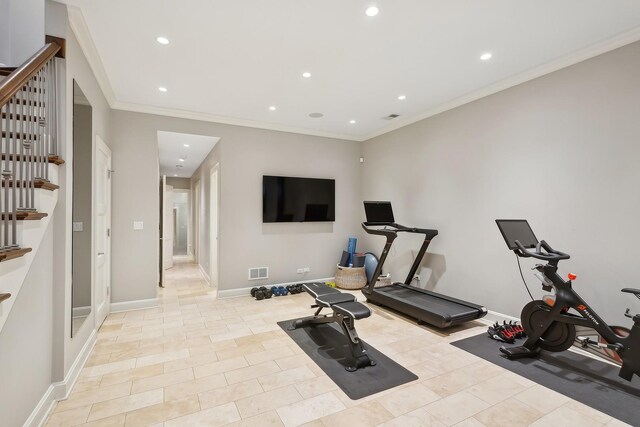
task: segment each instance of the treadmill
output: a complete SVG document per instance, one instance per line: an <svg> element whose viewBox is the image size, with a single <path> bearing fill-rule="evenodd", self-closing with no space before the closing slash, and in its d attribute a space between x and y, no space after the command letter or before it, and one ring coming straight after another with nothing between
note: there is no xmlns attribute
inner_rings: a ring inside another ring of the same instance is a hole
<svg viewBox="0 0 640 427"><path fill-rule="evenodd" d="M387 201L365 201L364 204L367 221L361 224L363 228L368 234L386 236L386 242L378 264L371 278L362 290L368 301L391 309L417 319L419 324L426 323L439 328L446 328L484 317L487 313L487 309L482 306L416 287L411 284L432 239L439 234L437 230L430 229L412 228L395 223L391 203ZM425 239L404 282L397 282L385 287L374 287L382 271L383 265L394 240L400 232L423 234Z"/></svg>

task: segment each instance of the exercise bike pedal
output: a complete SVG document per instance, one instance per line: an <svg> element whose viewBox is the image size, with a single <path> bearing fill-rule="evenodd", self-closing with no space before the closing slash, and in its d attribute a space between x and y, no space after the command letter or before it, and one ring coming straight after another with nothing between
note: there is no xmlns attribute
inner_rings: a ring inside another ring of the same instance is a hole
<svg viewBox="0 0 640 427"><path fill-rule="evenodd" d="M534 350L530 350L529 348L522 346L518 346L510 347L500 346L500 352L504 354L508 359L517 359L522 358L535 357L538 352Z"/></svg>

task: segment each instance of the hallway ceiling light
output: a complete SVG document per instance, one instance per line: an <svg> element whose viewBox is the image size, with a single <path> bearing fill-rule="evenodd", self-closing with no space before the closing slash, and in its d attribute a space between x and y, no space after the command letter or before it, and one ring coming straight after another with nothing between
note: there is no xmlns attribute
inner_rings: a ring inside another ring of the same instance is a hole
<svg viewBox="0 0 640 427"><path fill-rule="evenodd" d="M356 120L350 120L349 123L351 124L355 124L356 122Z"/></svg>
<svg viewBox="0 0 640 427"><path fill-rule="evenodd" d="M167 92L167 88L165 87L160 87L157 89L161 92Z"/></svg>
<svg viewBox="0 0 640 427"><path fill-rule="evenodd" d="M180 158L179 161L183 162L186 160L184 158Z"/></svg>
<svg viewBox="0 0 640 427"><path fill-rule="evenodd" d="M179 175L177 174L172 175L175 177L176 177Z"/></svg>
<svg viewBox="0 0 640 427"><path fill-rule="evenodd" d="M492 58L492 54L488 52L481 55L480 58L482 61L486 61Z"/></svg>
<svg viewBox="0 0 640 427"><path fill-rule="evenodd" d="M370 6L365 10L365 14L370 17L376 16L379 12L379 11L378 7L374 6Z"/></svg>
<svg viewBox="0 0 640 427"><path fill-rule="evenodd" d="M302 76L305 78L309 78L311 77L311 73L309 72L306 72L302 73Z"/></svg>
<svg viewBox="0 0 640 427"><path fill-rule="evenodd" d="M276 109L276 107L274 106L269 106L269 110L271 111L275 111Z"/></svg>
<svg viewBox="0 0 640 427"><path fill-rule="evenodd" d="M165 45L169 44L169 42L168 38L161 36L160 36L156 38L157 42L163 45Z"/></svg>
<svg viewBox="0 0 640 427"><path fill-rule="evenodd" d="M398 95L398 100L406 100L406 95L400 95L399 97Z"/></svg>
<svg viewBox="0 0 640 427"><path fill-rule="evenodd" d="M187 148L191 146L188 144L184 144L184 147L188 147Z"/></svg>

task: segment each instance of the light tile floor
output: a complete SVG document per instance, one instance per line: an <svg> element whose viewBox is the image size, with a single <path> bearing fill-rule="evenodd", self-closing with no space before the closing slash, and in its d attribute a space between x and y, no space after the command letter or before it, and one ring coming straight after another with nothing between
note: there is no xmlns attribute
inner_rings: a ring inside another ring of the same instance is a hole
<svg viewBox="0 0 640 427"><path fill-rule="evenodd" d="M110 314L100 329L97 342L69 398L57 404L47 422L47 426L299 426L477 426L615 426L624 424L606 415L456 348L448 343L486 331L486 326L475 323L445 333L423 327L373 305L373 316L358 322L359 333L367 341L419 376L419 380L357 401L350 400L277 325L277 321L310 315L310 296L302 294L260 301L247 297L219 300L202 279L197 267L182 259L167 274L167 287L160 290L160 308Z"/></svg>

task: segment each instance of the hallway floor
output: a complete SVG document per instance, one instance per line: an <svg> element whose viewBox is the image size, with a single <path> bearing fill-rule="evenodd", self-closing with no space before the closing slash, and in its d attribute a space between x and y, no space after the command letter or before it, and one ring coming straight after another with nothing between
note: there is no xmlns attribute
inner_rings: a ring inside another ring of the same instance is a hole
<svg viewBox="0 0 640 427"><path fill-rule="evenodd" d="M310 315L310 296L302 294L257 301L247 296L216 301L214 292L207 287L196 265L181 260L167 273L167 285L160 293L160 308L110 314L99 332L97 342L69 398L57 404L46 425L51 426L253 426L389 426L545 426L550 425L613 426L626 425L606 415L449 345L453 341L486 331L486 326L476 323L445 335L390 314L373 305L374 315L357 323L359 333L368 342L419 376L419 380L357 401L350 400L277 325L277 321Z"/></svg>

